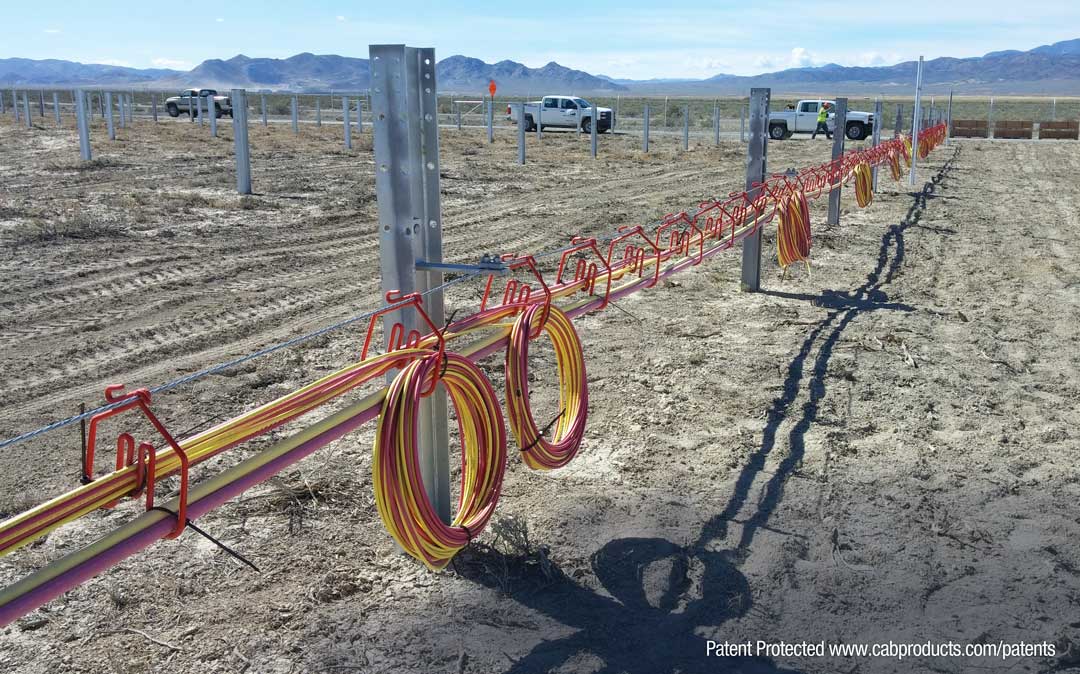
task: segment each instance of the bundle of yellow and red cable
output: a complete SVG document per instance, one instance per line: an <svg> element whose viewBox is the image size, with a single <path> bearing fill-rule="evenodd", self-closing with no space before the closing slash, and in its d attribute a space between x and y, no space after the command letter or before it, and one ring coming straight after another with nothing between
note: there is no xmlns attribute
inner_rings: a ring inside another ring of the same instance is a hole
<svg viewBox="0 0 1080 674"><path fill-rule="evenodd" d="M538 304L529 307L519 315L510 332L505 362L507 392L506 396L510 427L527 465L533 469L548 470L565 466L577 453L585 430L588 408L588 396L584 357L580 340L569 318L557 307ZM530 408L528 376L529 341L546 332L554 348L559 380L559 415L554 421L555 429L550 442L543 437L543 431L538 428Z"/></svg>
<svg viewBox="0 0 1080 674"><path fill-rule="evenodd" d="M807 199L804 192L800 190L780 200L779 209L779 220L777 236L777 249L778 261L781 267L786 269L791 264L800 260L807 260L810 254L811 242L810 219Z"/></svg>
<svg viewBox="0 0 1080 674"><path fill-rule="evenodd" d="M865 208L871 204L873 200L873 181L872 172L869 162L863 161L856 165L854 169L855 179L855 191L857 204L861 208Z"/></svg>
<svg viewBox="0 0 1080 674"><path fill-rule="evenodd" d="M499 497L506 463L506 437L498 401L489 381L472 361L458 354L436 352L430 356L412 361L397 376L387 389L378 422L374 446L372 469L377 508L386 529L405 551L432 569L443 569L455 554L484 529L494 510ZM461 487L458 508L451 524L442 522L427 496L420 470L417 443L419 406L422 398L434 389L436 380L446 388L457 415L462 460Z"/></svg>
<svg viewBox="0 0 1080 674"><path fill-rule="evenodd" d="M901 180L901 169L899 156L895 150L891 151L890 152L888 157L889 161L890 172L893 179L898 182Z"/></svg>

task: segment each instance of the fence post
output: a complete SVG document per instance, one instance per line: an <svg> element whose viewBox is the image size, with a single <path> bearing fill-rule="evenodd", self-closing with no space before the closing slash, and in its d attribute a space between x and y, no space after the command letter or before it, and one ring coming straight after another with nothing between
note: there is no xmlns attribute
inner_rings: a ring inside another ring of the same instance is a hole
<svg viewBox="0 0 1080 674"><path fill-rule="evenodd" d="M122 129L126 128L126 120L125 99L126 95L122 93L117 93L117 102L119 117L119 127Z"/></svg>
<svg viewBox="0 0 1080 674"><path fill-rule="evenodd" d="M358 96L357 101L357 131L362 134L364 130L363 115L363 98Z"/></svg>
<svg viewBox="0 0 1080 674"><path fill-rule="evenodd" d="M913 123L911 137L911 160L909 176L909 185L913 187L916 183L916 177L918 154L918 140L920 128L921 116L921 94L923 74L923 58L921 55L918 62L916 77L916 85L914 105Z"/></svg>
<svg viewBox="0 0 1080 674"><path fill-rule="evenodd" d="M683 150L688 152L689 140L689 105L683 105Z"/></svg>
<svg viewBox="0 0 1080 674"><path fill-rule="evenodd" d="M947 109L946 118L947 133L946 134L946 145L950 144L952 128L952 114L953 92L950 91Z"/></svg>
<svg viewBox="0 0 1080 674"><path fill-rule="evenodd" d="M344 144L346 149L352 149L350 113L350 105L348 96L342 96L342 106L344 135Z"/></svg>
<svg viewBox="0 0 1080 674"><path fill-rule="evenodd" d="M16 90L14 89L11 90L12 108L13 114L16 122L20 121L19 120L19 108Z"/></svg>
<svg viewBox="0 0 1080 674"><path fill-rule="evenodd" d="M994 100L991 95L989 103L988 124L988 134L987 138L992 140L993 136L993 122Z"/></svg>
<svg viewBox="0 0 1080 674"><path fill-rule="evenodd" d="M44 119L44 106L45 108L44 99L44 91L39 89L39 117Z"/></svg>
<svg viewBox="0 0 1080 674"><path fill-rule="evenodd" d="M98 94L99 110L101 117L105 117L105 112L106 104L104 96L104 92L99 90Z"/></svg>
<svg viewBox="0 0 1080 674"><path fill-rule="evenodd" d="M90 161L92 157L89 135L89 126L87 117L88 107L86 97L82 90L76 90L76 113L81 157L83 161Z"/></svg>
<svg viewBox="0 0 1080 674"><path fill-rule="evenodd" d="M714 130L714 145L719 146L720 142L720 108L719 103L717 100L714 104L713 118Z"/></svg>
<svg viewBox="0 0 1080 674"><path fill-rule="evenodd" d="M874 116L874 120L872 136L872 146L876 147L880 144L881 130L881 125L883 121L883 101L879 98L875 101ZM878 168L876 164L872 169L872 188L875 192L878 188Z"/></svg>
<svg viewBox="0 0 1080 674"><path fill-rule="evenodd" d="M30 115L30 111L28 99L28 92L24 90L23 95L23 114L25 125L27 129L32 129L32 121Z"/></svg>
<svg viewBox="0 0 1080 674"><path fill-rule="evenodd" d="M416 271L416 259L441 264L442 253L437 102L435 91L435 54L432 48L411 48L400 45L371 45L370 50L374 144L376 185L379 219L382 292L392 291L429 293L422 298L425 310L436 326L445 325L443 291L428 292L442 283L443 275L438 271ZM421 402L417 432L418 459L426 494L435 512L445 522L450 522L449 457L447 423L447 399L444 387L437 387L435 392ZM388 351L392 323L401 322L407 335L410 330L428 331L414 310L407 309L384 316L384 332Z"/></svg>
<svg viewBox="0 0 1080 674"><path fill-rule="evenodd" d="M767 124L771 92L770 88L752 88L749 105L750 119L750 140L748 148L745 188L752 200L757 196L766 177L767 163ZM742 292L756 292L760 290L760 277L762 230L760 226L742 240L741 288ZM746 223L734 223L733 226L740 226Z"/></svg>
<svg viewBox="0 0 1080 674"><path fill-rule="evenodd" d="M111 92L105 92L106 121L108 134L110 141L115 141L116 137L114 121L113 115L112 94Z"/></svg>
<svg viewBox="0 0 1080 674"><path fill-rule="evenodd" d="M740 142L745 144L746 140L746 115L747 109L740 104Z"/></svg>
<svg viewBox="0 0 1080 674"><path fill-rule="evenodd" d="M242 89L233 89L231 93L231 99L233 115L234 149L236 163L237 189L238 193L243 195L252 194L250 164L250 153L248 131L248 104L246 90Z"/></svg>
<svg viewBox="0 0 1080 674"><path fill-rule="evenodd" d="M846 135L846 118L848 99L838 97L835 101L836 105L835 122L833 133L833 140L832 157L833 167L830 173L830 181L835 177L837 183L830 192L829 197L827 224L838 225L840 221L840 203L842 188L841 184L842 176L839 169L839 161L843 154Z"/></svg>
<svg viewBox="0 0 1080 674"><path fill-rule="evenodd" d="M268 125L266 95L264 92L260 92L261 104L261 115L262 125L267 128Z"/></svg>
<svg viewBox="0 0 1080 674"><path fill-rule="evenodd" d="M599 124L598 109L594 99L592 105L590 127L590 132L591 154L592 158L597 158L598 140L598 126Z"/></svg>
<svg viewBox="0 0 1080 674"><path fill-rule="evenodd" d="M53 101L54 115L57 126L62 126L62 122L59 99L59 93L54 91L53 94Z"/></svg>
<svg viewBox="0 0 1080 674"><path fill-rule="evenodd" d="M518 163L522 165L526 164L526 153L525 142L526 138L525 109L525 102L519 103L518 132Z"/></svg>
<svg viewBox="0 0 1080 674"><path fill-rule="evenodd" d="M902 132L903 104L897 104L894 125L894 138L899 138Z"/></svg>
<svg viewBox="0 0 1080 674"><path fill-rule="evenodd" d="M298 97L295 93L291 99L291 119L293 134L299 134L298 106Z"/></svg>
<svg viewBox="0 0 1080 674"><path fill-rule="evenodd" d="M494 97L490 96L487 101L487 126L488 144L493 143L493 137Z"/></svg>
<svg viewBox="0 0 1080 674"><path fill-rule="evenodd" d="M217 138L217 108L216 103L211 95L206 96L206 104L207 114L209 121L211 137Z"/></svg>
<svg viewBox="0 0 1080 674"><path fill-rule="evenodd" d="M649 149L649 135L650 113L649 103L645 103L643 109L643 143L642 148L644 153L648 153Z"/></svg>

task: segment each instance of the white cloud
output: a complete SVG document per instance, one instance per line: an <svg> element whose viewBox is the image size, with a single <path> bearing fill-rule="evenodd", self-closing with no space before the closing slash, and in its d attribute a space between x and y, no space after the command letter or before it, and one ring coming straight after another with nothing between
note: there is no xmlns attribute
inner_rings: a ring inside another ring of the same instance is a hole
<svg viewBox="0 0 1080 674"><path fill-rule="evenodd" d="M796 47L791 50L789 62L791 67L810 67L817 65L817 61L811 53L806 49L802 47Z"/></svg>
<svg viewBox="0 0 1080 674"><path fill-rule="evenodd" d="M223 18L219 17L214 20L218 23L222 23L226 20Z"/></svg>
<svg viewBox="0 0 1080 674"><path fill-rule="evenodd" d="M128 68L135 67L130 62L122 60L105 58L103 59L91 59L91 62L97 64Z"/></svg>
<svg viewBox="0 0 1080 674"><path fill-rule="evenodd" d="M159 57L151 60L153 67L180 70L189 70L193 67L191 63L180 59L166 58Z"/></svg>
<svg viewBox="0 0 1080 674"><path fill-rule="evenodd" d="M48 28L43 31L43 32L47 34L58 34L62 33L62 30L58 28Z"/></svg>

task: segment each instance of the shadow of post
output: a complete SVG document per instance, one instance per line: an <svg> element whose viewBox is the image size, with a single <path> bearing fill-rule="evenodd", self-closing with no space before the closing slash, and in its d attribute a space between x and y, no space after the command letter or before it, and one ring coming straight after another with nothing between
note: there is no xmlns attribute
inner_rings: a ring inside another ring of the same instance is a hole
<svg viewBox="0 0 1080 674"><path fill-rule="evenodd" d="M629 537L611 540L594 553L590 562L599 582L611 596L605 596L575 582L554 565L543 565L509 556L486 545L475 545L458 555L457 572L477 583L504 591L520 603L578 631L566 637L543 641L505 671L514 674L535 674L565 665L577 653L589 653L602 660L601 674L652 674L677 671L685 674L791 672L768 659L753 657L706 657L704 640L695 633L698 628L715 626L746 614L753 604L749 584L739 568L758 529L765 526L783 496L786 481L805 455L805 434L817 418L820 402L825 397L828 365L834 349L846 327L860 315L874 311L914 311L913 307L891 302L882 288L896 277L905 256L904 232L919 223L928 201L951 170L960 148L918 192L912 194L913 201L901 223L890 227L882 237L877 263L863 284L851 292L824 291L820 296L767 291L775 297L810 301L831 311L809 333L787 369L782 393L769 409L761 444L739 474L727 507L704 525L698 540L684 546L665 539ZM713 550L709 547L726 538L728 522L734 520L749 498L751 489L775 445L781 426L789 417L802 386L805 365L816 347L806 398L788 434L788 452L764 486L754 513L742 523L741 536L735 550ZM650 603L643 580L647 567L663 559L671 562L666 586L659 597ZM692 584L688 571L691 565L700 565L700 598L689 599L686 595ZM501 569L513 577L510 589L489 570Z"/></svg>

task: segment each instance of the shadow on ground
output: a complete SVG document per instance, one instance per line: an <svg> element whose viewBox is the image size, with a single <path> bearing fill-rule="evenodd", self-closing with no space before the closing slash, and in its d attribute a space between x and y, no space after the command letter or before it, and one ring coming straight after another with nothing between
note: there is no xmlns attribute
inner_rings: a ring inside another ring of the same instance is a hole
<svg viewBox="0 0 1080 674"><path fill-rule="evenodd" d="M828 364L845 328L860 315L875 311L914 311L913 307L891 302L883 289L897 274L905 257L904 231L918 226L923 213L957 158L959 149L918 193L912 193L912 203L901 224L891 226L882 237L877 263L862 285L851 291L825 291L819 296L778 292L766 293L775 297L812 302L830 311L811 331L788 366L782 394L769 409L761 443L739 475L727 507L705 524L696 542L684 546L662 538L622 538L609 541L591 557L592 569L610 597L576 583L551 562L506 555L487 546L475 546L459 555L458 573L474 582L509 593L510 598L577 631L563 638L543 641L506 670L510 674L546 672L565 665L578 654L590 654L603 662L600 673L652 674L675 671L687 674L724 671L736 673L791 672L766 659L705 657L705 640L695 632L747 614L753 605L749 584L739 568L758 529L765 527L783 496L785 484L805 455L805 434L815 421L826 390ZM788 452L766 483L752 516L742 522L741 536L734 550L709 550L726 537L728 521L735 521L774 448L782 423L794 418L787 437ZM643 580L649 566L664 560L670 570L659 594L646 588ZM809 392L801 408L794 407L799 394L804 388ZM685 598L694 583L700 587L693 600ZM507 587L506 576L513 576L513 586Z"/></svg>

